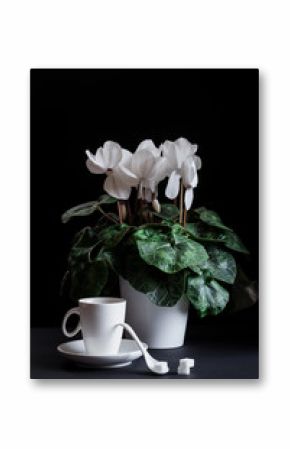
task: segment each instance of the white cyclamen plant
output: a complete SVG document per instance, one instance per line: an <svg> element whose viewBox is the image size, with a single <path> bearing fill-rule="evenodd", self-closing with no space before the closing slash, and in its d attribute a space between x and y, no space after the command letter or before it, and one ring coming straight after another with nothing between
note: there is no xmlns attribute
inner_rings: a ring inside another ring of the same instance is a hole
<svg viewBox="0 0 290 449"><path fill-rule="evenodd" d="M99 213L98 220L77 233L69 255L66 279L70 279L70 294L75 299L85 296L95 296L108 293L119 275L128 280L132 286L146 294L150 300L159 306L173 306L182 297L187 298L201 316L220 313L226 306L229 300L229 293L225 285L234 283L237 271L236 262L232 252L247 253L247 250L233 230L224 225L218 214L203 207L193 209L194 191L198 183L198 171L201 167L201 160L197 153L198 146L183 138L172 141L167 140L158 147L149 139L142 141L133 153L121 147L118 143L107 141L93 153L87 149L87 168L92 174L105 175L104 186L105 193L96 200L74 207L63 214L62 219L65 223L73 217L86 216ZM161 182L166 182L165 195L172 202L160 204L158 197L158 188Z"/></svg>
<svg viewBox="0 0 290 449"><path fill-rule="evenodd" d="M93 154L88 150L86 151L87 157L87 166L90 172L96 174L102 174L106 173L107 177L104 183L104 190L111 196L119 200L127 200L130 195L132 187L137 187L138 191L138 197L146 201L151 202L152 198L157 198L158 190L158 185L164 178L169 177L168 184L165 193L168 199L175 199L178 195L180 190L182 190L182 198L186 210L190 210L193 199L193 190L197 185L198 179L197 174L197 170L201 168L201 160L196 154L197 146L190 143L187 139L179 138L175 142L165 141L158 149L154 144L152 140L147 139L140 143L134 154L120 147L118 143L108 141ZM183 194L185 188L185 194Z"/></svg>

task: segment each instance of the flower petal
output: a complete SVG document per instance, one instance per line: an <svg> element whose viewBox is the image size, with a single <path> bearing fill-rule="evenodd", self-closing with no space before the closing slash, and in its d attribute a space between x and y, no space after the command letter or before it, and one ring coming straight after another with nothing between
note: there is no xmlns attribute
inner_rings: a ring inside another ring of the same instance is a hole
<svg viewBox="0 0 290 449"><path fill-rule="evenodd" d="M114 175L121 179L122 183L129 186L130 187L135 187L137 186L139 181L135 174L132 173L126 166L120 165L117 168L116 166L114 170L113 171Z"/></svg>
<svg viewBox="0 0 290 449"><path fill-rule="evenodd" d="M184 203L186 210L189 210L191 207L193 200L193 188L191 187L186 189L184 199Z"/></svg>
<svg viewBox="0 0 290 449"><path fill-rule="evenodd" d="M145 150L137 152L133 155L132 159L132 163L131 165L133 173L140 179L145 178L145 179L150 177L151 172L155 163L155 159L153 155L150 151L146 150Z"/></svg>
<svg viewBox="0 0 290 449"><path fill-rule="evenodd" d="M187 158L183 163L182 165L181 172L183 183L186 188L192 186L192 184L194 181L196 173L196 166L195 166L193 158Z"/></svg>
<svg viewBox="0 0 290 449"><path fill-rule="evenodd" d="M145 188L150 190L151 192L155 192L157 184L154 178L153 177L145 180L144 179L143 185Z"/></svg>
<svg viewBox="0 0 290 449"><path fill-rule="evenodd" d="M132 154L130 151L123 149L121 149L121 153L122 157L120 163L120 165L123 165L130 169L131 168Z"/></svg>
<svg viewBox="0 0 290 449"><path fill-rule="evenodd" d="M103 158L106 169L112 169L118 165L121 160L122 156L122 150L119 144L115 142L111 141L106 141L104 144L102 150L101 148L101 153Z"/></svg>
<svg viewBox="0 0 290 449"><path fill-rule="evenodd" d="M138 199L142 199L143 197L143 187L142 180L139 184L138 188L138 192L137 196L138 194Z"/></svg>
<svg viewBox="0 0 290 449"><path fill-rule="evenodd" d="M98 151L97 151L95 156L88 150L86 150L86 154L88 158L86 162L87 167L89 170L91 172L95 174L101 174L105 172L107 170L106 169L101 158L98 154Z"/></svg>
<svg viewBox="0 0 290 449"><path fill-rule="evenodd" d="M145 195L145 199L148 203L152 202L152 192L149 188L145 188L145 192L144 197Z"/></svg>
<svg viewBox="0 0 290 449"><path fill-rule="evenodd" d="M129 198L131 191L131 187L124 183L120 177L116 176L112 173L112 174L108 175L104 183L104 190L111 196L115 198L125 200Z"/></svg>
<svg viewBox="0 0 290 449"><path fill-rule="evenodd" d="M194 156L194 160L197 170L199 170L202 166L201 158L199 156L195 155Z"/></svg>
<svg viewBox="0 0 290 449"><path fill-rule="evenodd" d="M180 175L175 171L173 171L170 176L168 182L166 189L165 194L167 198L172 199L176 198L179 192L179 185Z"/></svg>
<svg viewBox="0 0 290 449"><path fill-rule="evenodd" d="M138 146L135 152L138 152L144 150L148 150L156 157L160 156L161 152L161 149L156 147L154 143L151 139L145 139L147 140L143 140Z"/></svg>
<svg viewBox="0 0 290 449"><path fill-rule="evenodd" d="M104 170L100 167L98 166L89 159L86 160L86 165L89 171L94 174L103 174L104 172Z"/></svg>
<svg viewBox="0 0 290 449"><path fill-rule="evenodd" d="M154 179L157 184L162 181L165 177L170 175L172 170L170 168L167 159L164 157L159 157L156 161L151 173L151 177L154 178Z"/></svg>
<svg viewBox="0 0 290 449"><path fill-rule="evenodd" d="M122 178L125 184L127 184L130 186L135 186L138 184L138 180L137 176L133 173L131 169L132 153L127 150L123 149L121 150L122 156L122 158L118 166L116 166L113 170L116 176L118 176Z"/></svg>
<svg viewBox="0 0 290 449"><path fill-rule="evenodd" d="M167 162L167 163L171 170L174 170L181 167L178 166L178 162L175 143L167 140L160 146L163 155Z"/></svg>
<svg viewBox="0 0 290 449"><path fill-rule="evenodd" d="M191 156L192 156L196 153L197 149L197 145L196 144L192 144L186 139L182 137L181 137L174 142L177 149L177 154L179 166L180 167L184 160Z"/></svg>

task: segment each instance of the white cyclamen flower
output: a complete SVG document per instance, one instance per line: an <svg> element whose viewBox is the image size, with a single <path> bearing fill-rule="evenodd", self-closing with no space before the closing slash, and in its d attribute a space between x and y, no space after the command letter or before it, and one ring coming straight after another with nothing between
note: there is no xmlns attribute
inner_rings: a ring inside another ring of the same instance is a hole
<svg viewBox="0 0 290 449"><path fill-rule="evenodd" d="M139 188L138 195L140 199L144 188L145 198L148 202L152 201L152 194L157 195L157 188L159 183L166 177L168 169L166 159L161 156L161 150L155 146L152 140L146 139L140 143L132 157L131 165L131 169L138 179Z"/></svg>
<svg viewBox="0 0 290 449"><path fill-rule="evenodd" d="M186 209L189 210L193 201L193 190L197 185L198 179L197 170L201 168L201 159L195 154L197 150L197 145L193 145L186 138L178 138L175 142L165 141L161 148L169 168L169 178L165 193L165 194L169 199L173 199L177 197L179 193L180 183L180 178L185 188L185 195L184 200Z"/></svg>
<svg viewBox="0 0 290 449"><path fill-rule="evenodd" d="M139 152L143 150L147 150L151 152L155 158L159 158L157 157L161 156L161 149L156 147L154 143L151 139L146 139L140 143L137 148L135 152L135 153Z"/></svg>
<svg viewBox="0 0 290 449"><path fill-rule="evenodd" d="M98 174L108 174L104 184L104 190L110 195L115 198L125 200L129 198L131 191L131 187L136 185L137 179L135 175L129 169L131 162L132 154L128 151L124 149L117 143L108 140L104 145L97 150L94 156L88 149L86 152L88 158L86 162L87 167L91 173Z"/></svg>

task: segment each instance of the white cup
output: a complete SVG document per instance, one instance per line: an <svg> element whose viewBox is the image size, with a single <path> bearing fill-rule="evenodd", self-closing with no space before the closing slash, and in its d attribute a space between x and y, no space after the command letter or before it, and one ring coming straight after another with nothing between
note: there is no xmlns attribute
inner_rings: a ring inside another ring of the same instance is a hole
<svg viewBox="0 0 290 449"><path fill-rule="evenodd" d="M85 350L88 355L108 355L118 353L122 338L123 330L122 324L124 324L126 307L126 301L121 298L99 297L93 297L91 298L83 298L78 301L79 307L71 308L65 315L62 324L62 329L65 336L69 337L73 337L81 330L83 335ZM73 314L78 314L80 317L80 321L74 330L70 332L66 330L66 325L68 318Z"/></svg>

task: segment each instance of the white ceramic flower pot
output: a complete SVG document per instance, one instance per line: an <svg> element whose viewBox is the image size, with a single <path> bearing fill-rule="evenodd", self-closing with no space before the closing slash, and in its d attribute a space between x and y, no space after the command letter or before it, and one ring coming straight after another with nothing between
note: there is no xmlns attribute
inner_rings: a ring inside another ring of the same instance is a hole
<svg viewBox="0 0 290 449"><path fill-rule="evenodd" d="M129 282L120 277L120 287L121 297L127 300L126 313L126 322L130 324L136 332L141 340L148 344L149 348L156 349L176 348L183 345L187 322L188 314L188 302L184 299L179 300L175 306L171 307L161 307L157 306L150 301L146 295L138 291L131 286Z"/></svg>

